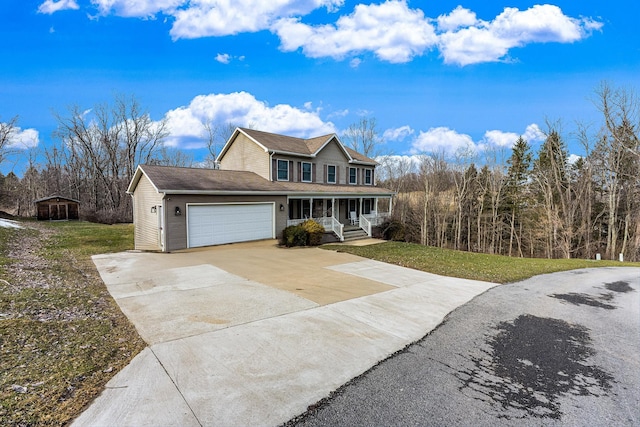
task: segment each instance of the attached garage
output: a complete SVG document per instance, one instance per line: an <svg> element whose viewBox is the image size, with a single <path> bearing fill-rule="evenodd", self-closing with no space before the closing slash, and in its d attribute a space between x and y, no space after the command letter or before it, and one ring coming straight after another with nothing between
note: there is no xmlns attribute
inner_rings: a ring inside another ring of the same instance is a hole
<svg viewBox="0 0 640 427"><path fill-rule="evenodd" d="M189 248L265 239L272 239L276 238L275 229L275 203L226 203L224 204L187 204L187 244Z"/></svg>

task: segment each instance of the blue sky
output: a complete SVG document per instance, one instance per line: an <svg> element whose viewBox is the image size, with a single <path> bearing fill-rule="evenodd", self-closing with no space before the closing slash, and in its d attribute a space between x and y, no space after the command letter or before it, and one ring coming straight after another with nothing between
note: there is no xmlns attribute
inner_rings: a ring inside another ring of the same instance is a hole
<svg viewBox="0 0 640 427"><path fill-rule="evenodd" d="M64 115L72 104L87 110L99 103L111 102L116 94L134 95L156 121L166 117L171 133L166 144L186 149L197 160L205 155L203 122L230 123L299 137L341 132L362 117L375 117L385 141L382 150L385 154L410 155L443 149L451 151L470 143L480 152L491 147L508 147L522 133L536 148L546 119L561 120L571 152L580 155L580 148L571 136L576 120L592 124L595 133L601 120L591 99L598 84L605 79L616 86L637 88L640 68L640 36L634 28L640 8L637 2L557 1L548 4L535 2L433 1L261 0L3 0L0 4L0 122L19 114L20 131L13 136L15 148L43 149L51 144L56 124L53 111ZM21 172L23 161L6 161L1 170Z"/></svg>

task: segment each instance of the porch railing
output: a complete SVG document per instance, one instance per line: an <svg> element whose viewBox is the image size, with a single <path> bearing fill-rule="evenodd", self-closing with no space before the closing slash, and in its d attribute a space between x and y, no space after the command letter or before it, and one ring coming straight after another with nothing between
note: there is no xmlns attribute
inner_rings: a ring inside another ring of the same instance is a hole
<svg viewBox="0 0 640 427"><path fill-rule="evenodd" d="M321 217L319 218L295 219L290 219L286 222L288 226L293 226L301 224L309 219L311 219L318 223L324 227L325 231L329 231L335 233L338 238L342 241L344 241L344 224L340 223L336 218L330 217Z"/></svg>
<svg viewBox="0 0 640 427"><path fill-rule="evenodd" d="M331 220L331 231L336 234L336 235L340 240L342 243L344 240L344 235L343 231L344 227L344 224L340 223L337 219L333 217L329 217L328 219ZM327 229L326 225L325 227L325 231Z"/></svg>
<svg viewBox="0 0 640 427"><path fill-rule="evenodd" d="M359 218L359 226L366 232L369 237L371 237L371 229L372 227L371 222L367 217L366 215L362 214Z"/></svg>
<svg viewBox="0 0 640 427"><path fill-rule="evenodd" d="M329 231L335 233L338 238L342 241L344 241L344 224L340 223L335 217L320 217L318 218L294 219L290 219L286 222L288 226L299 225L308 219L312 219L324 227L325 231ZM366 232L369 237L372 233L372 228L381 224L386 220L389 215L388 213L379 213L371 212L373 213L360 215L359 220L359 226Z"/></svg>

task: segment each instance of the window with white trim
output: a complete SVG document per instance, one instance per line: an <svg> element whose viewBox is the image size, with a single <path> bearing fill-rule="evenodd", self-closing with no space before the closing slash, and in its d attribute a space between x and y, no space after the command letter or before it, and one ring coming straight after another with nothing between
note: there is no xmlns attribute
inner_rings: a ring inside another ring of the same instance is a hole
<svg viewBox="0 0 640 427"><path fill-rule="evenodd" d="M365 169L364 184L367 185L372 185L372 170L370 169Z"/></svg>
<svg viewBox="0 0 640 427"><path fill-rule="evenodd" d="M328 165L327 168L327 183L330 183L335 184L336 182L336 166L334 165Z"/></svg>
<svg viewBox="0 0 640 427"><path fill-rule="evenodd" d="M357 169L352 167L349 167L349 184L357 184Z"/></svg>
<svg viewBox="0 0 640 427"><path fill-rule="evenodd" d="M308 162L302 162L301 167L301 181L304 182L312 182L312 164Z"/></svg>
<svg viewBox="0 0 640 427"><path fill-rule="evenodd" d="M277 180L280 181L288 181L289 179L289 161L285 160L279 160L281 159L277 160Z"/></svg>

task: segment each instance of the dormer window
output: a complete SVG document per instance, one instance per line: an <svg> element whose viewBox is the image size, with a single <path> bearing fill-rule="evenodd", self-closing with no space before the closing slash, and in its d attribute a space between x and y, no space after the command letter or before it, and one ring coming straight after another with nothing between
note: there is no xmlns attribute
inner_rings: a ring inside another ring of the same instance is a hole
<svg viewBox="0 0 640 427"><path fill-rule="evenodd" d="M357 184L357 169L352 167L349 167L349 184Z"/></svg>
<svg viewBox="0 0 640 427"><path fill-rule="evenodd" d="M365 169L364 174L365 172L364 180L364 184L367 185L372 185L372 170L370 169Z"/></svg>
<svg viewBox="0 0 640 427"><path fill-rule="evenodd" d="M302 169L301 174L301 181L304 182L312 182L312 164L308 162L302 162L301 169Z"/></svg>
<svg viewBox="0 0 640 427"><path fill-rule="evenodd" d="M277 160L277 180L280 181L289 181L289 162L286 160Z"/></svg>

